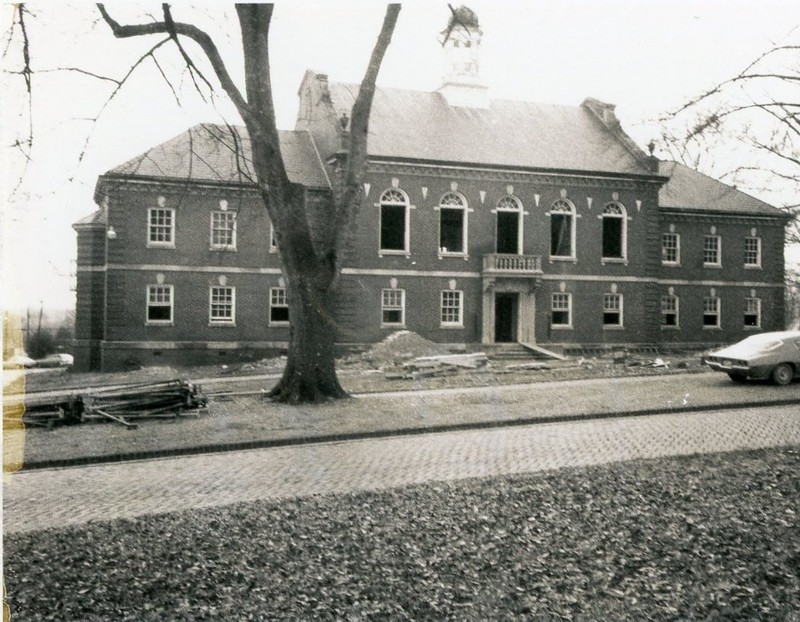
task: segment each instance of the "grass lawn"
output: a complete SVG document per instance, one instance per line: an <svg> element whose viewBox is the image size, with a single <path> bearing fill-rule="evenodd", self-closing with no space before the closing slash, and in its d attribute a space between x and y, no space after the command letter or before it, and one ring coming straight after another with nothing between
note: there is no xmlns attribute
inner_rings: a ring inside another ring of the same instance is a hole
<svg viewBox="0 0 800 622"><path fill-rule="evenodd" d="M92 524L75 528L5 536L5 579L12 620L136 620L501 620L800 620L800 529L798 525L800 490L800 449L786 448L706 456L640 461L530 475L417 486L387 491L257 503Z"/></svg>

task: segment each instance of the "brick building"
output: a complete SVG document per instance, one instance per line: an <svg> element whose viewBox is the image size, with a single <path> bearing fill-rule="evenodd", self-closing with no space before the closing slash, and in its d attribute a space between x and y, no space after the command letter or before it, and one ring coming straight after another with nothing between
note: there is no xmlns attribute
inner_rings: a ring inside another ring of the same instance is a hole
<svg viewBox="0 0 800 622"><path fill-rule="evenodd" d="M589 98L577 107L491 100L479 74L481 30L471 13L466 28L453 29L444 44L445 68L442 88L432 93L378 88L373 104L368 142L369 158L363 202L337 299L338 342L344 345L372 343L402 328L457 348L516 342L565 349L603 345L702 345L733 341L752 331L784 328L783 270L784 216L780 210L674 162L660 162L644 153L622 130L611 105ZM206 362L258 357L286 346L289 320L276 240L254 186L244 129L202 124L99 177L95 198L100 210L74 226L79 235L75 367L113 369L135 363ZM350 112L358 86L329 82L325 75L308 71L301 82L296 130L281 133L281 146L292 180L307 187L307 201L327 201L342 167Z"/></svg>

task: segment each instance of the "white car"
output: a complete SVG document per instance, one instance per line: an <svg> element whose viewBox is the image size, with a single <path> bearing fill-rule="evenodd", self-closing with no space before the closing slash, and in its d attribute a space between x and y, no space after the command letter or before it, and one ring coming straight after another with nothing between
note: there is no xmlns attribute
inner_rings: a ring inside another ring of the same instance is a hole
<svg viewBox="0 0 800 622"><path fill-rule="evenodd" d="M38 367L70 367L74 364L74 359L72 355L65 353L53 353L35 361Z"/></svg>
<svg viewBox="0 0 800 622"><path fill-rule="evenodd" d="M739 382L749 379L771 379L776 385L789 385L800 373L800 331L784 331L755 334L735 344L708 354L703 361L714 370L727 373L732 380Z"/></svg>

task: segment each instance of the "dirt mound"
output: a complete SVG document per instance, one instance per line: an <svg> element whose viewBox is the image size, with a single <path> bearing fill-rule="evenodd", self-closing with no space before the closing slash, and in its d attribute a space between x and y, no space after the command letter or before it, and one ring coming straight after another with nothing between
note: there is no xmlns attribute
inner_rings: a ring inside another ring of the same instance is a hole
<svg viewBox="0 0 800 622"><path fill-rule="evenodd" d="M373 346L359 357L363 361L379 369L398 365L404 362L419 357L450 354L450 350L445 345L432 342L411 331L398 331L389 335L382 341Z"/></svg>

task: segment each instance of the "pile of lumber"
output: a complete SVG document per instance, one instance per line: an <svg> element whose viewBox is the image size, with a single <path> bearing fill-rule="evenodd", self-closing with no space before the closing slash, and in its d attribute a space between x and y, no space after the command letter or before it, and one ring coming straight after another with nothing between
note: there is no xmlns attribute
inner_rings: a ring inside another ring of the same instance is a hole
<svg viewBox="0 0 800 622"><path fill-rule="evenodd" d="M206 407L208 401L199 386L182 380L172 380L163 382L121 385L116 387L89 389L80 392L36 394L28 394L23 398L24 408L22 423L28 425L51 427L62 424L71 424L97 420L112 421L131 429L138 427L129 419L176 417L189 413L196 414L199 409Z"/></svg>
<svg viewBox="0 0 800 622"><path fill-rule="evenodd" d="M465 370L475 370L488 367L489 362L485 352L464 354L450 354L418 357L403 364L401 368L385 372L386 379L418 379L453 375Z"/></svg>

